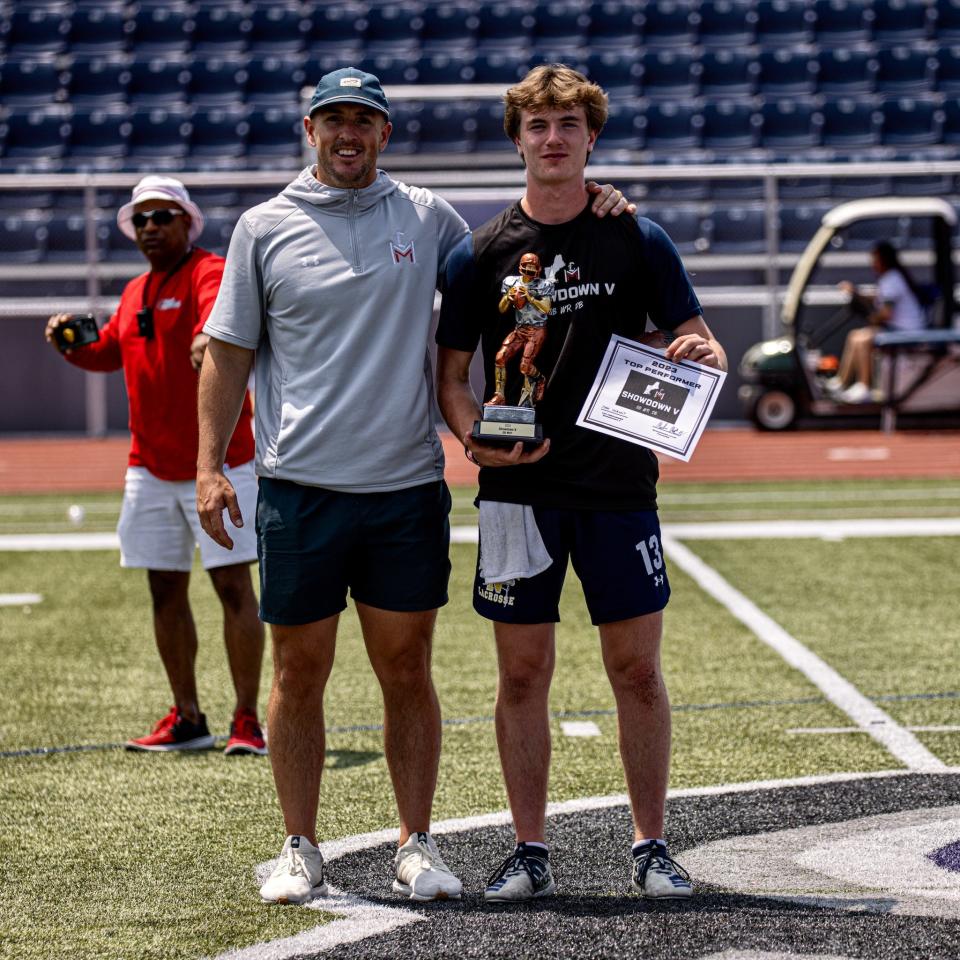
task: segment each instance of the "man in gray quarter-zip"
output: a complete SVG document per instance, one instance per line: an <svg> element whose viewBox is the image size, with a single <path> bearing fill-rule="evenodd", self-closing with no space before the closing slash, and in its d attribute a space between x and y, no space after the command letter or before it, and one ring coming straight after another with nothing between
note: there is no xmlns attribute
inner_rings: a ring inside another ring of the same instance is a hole
<svg viewBox="0 0 960 960"><path fill-rule="evenodd" d="M233 234L218 299L204 329L211 337L200 385L197 501L203 527L219 544L230 545L223 509L237 527L243 523L232 489L221 471L223 453L256 352L256 470L261 482L257 515L262 617L272 628L275 673L268 714L270 756L287 836L278 865L260 891L265 902L302 902L325 891L323 861L317 846L316 824L324 749L323 691L333 663L337 624L349 590L355 602L366 647L384 696L385 750L401 821L394 890L417 900L458 898L462 885L445 865L429 832L440 747L440 712L429 669L435 611L447 601L450 496L443 481L443 453L432 418L432 377L427 345L435 290L450 253L469 231L452 207L429 191L395 182L375 166L391 132L388 101L376 76L348 67L321 77L303 125L318 160L276 197L244 213ZM623 210L612 190L598 197L598 210Z"/></svg>

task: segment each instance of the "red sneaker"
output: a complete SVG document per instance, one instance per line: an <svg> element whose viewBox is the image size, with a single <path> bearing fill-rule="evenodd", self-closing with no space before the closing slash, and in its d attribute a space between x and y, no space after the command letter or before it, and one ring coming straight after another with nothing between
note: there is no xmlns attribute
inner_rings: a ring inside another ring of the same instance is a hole
<svg viewBox="0 0 960 960"><path fill-rule="evenodd" d="M214 737L209 733L204 714L200 715L198 724L191 722L174 706L167 715L157 722L151 733L143 737L127 741L124 748L135 751L158 751L163 752L181 750L197 750L208 749L214 745Z"/></svg>
<svg viewBox="0 0 960 960"><path fill-rule="evenodd" d="M256 713L250 710L240 709L235 712L230 728L230 735L224 751L224 755L241 754L267 755L268 751L264 735L258 721Z"/></svg>

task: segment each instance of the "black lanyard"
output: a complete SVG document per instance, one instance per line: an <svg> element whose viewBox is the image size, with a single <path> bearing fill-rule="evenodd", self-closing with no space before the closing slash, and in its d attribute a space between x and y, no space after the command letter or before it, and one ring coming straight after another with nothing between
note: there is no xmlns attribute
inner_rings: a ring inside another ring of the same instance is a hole
<svg viewBox="0 0 960 960"><path fill-rule="evenodd" d="M160 283L152 304L147 304L148 294L152 273L148 276L143 288L141 308L136 315L139 335L148 339L152 339L154 335L154 321L153 314L155 306L159 302L161 294L168 281L184 266L191 257L194 251L190 249L181 259L172 270L165 274Z"/></svg>

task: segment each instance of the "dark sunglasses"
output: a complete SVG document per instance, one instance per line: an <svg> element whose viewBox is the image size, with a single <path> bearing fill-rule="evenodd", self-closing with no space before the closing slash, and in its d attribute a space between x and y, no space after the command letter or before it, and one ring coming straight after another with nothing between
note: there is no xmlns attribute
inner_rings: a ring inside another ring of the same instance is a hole
<svg viewBox="0 0 960 960"><path fill-rule="evenodd" d="M163 227L168 225L173 222L174 217L183 215L184 211L176 209L158 209L160 210L149 211L133 214L131 219L132 223L136 229L143 229L151 219L157 227Z"/></svg>

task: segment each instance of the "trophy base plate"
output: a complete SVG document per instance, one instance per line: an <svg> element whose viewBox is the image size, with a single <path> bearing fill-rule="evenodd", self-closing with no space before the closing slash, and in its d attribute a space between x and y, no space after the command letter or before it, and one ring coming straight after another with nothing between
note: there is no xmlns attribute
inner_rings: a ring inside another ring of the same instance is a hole
<svg viewBox="0 0 960 960"><path fill-rule="evenodd" d="M528 446L538 446L544 441L542 424L532 422L518 422L495 420L477 420L474 424L471 436L475 440L482 442L512 445L519 441Z"/></svg>

